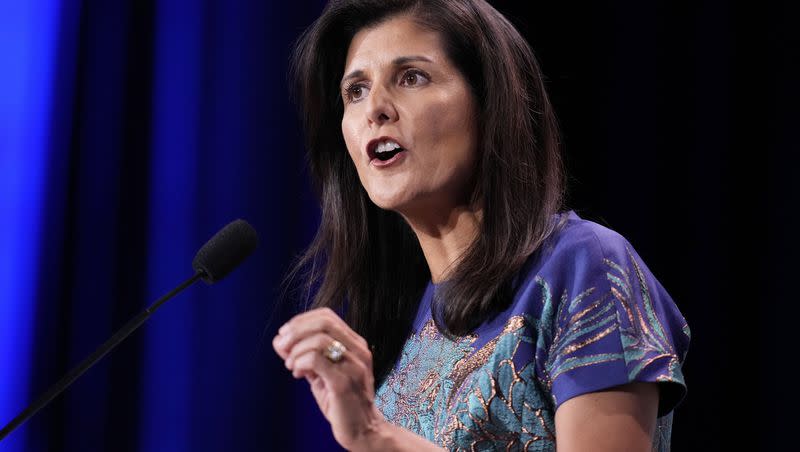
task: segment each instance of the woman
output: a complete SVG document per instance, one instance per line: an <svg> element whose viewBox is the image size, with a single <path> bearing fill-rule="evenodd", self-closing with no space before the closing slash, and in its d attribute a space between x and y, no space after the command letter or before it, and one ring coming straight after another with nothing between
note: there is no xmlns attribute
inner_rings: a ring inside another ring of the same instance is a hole
<svg viewBox="0 0 800 452"><path fill-rule="evenodd" d="M562 210L563 176L555 117L544 90L541 73L527 43L501 14L482 0L355 0L330 2L319 19L301 36L292 65L305 125L311 168L322 200L322 224L300 266L310 266L309 287L317 287L312 307L281 327L272 344L296 379L305 377L339 444L350 450L609 450L648 450L668 447L671 412L686 392L681 371L689 340L688 326L670 298L627 241L617 233Z"/></svg>

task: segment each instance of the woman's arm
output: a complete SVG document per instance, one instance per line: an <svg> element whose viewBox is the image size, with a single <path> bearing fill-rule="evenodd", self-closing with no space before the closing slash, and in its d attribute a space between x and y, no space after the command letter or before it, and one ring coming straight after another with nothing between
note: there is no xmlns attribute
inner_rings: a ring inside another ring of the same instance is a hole
<svg viewBox="0 0 800 452"><path fill-rule="evenodd" d="M615 452L636 451L647 452L651 451L658 405L658 389L655 383L645 383L635 382L606 390L589 393L572 398L560 406L556 413L556 429L557 451L562 452L578 452L587 451L598 452L611 451ZM354 452L369 451L442 451L443 449L412 432L384 421L353 450Z"/></svg>
<svg viewBox="0 0 800 452"><path fill-rule="evenodd" d="M555 418L557 447L558 452L592 451L597 452L612 451L616 452L629 451L651 452L653 435L655 429L658 405L658 389L656 383L646 383L634 382L606 390L584 394L568 400L558 407Z"/></svg>
<svg viewBox="0 0 800 452"><path fill-rule="evenodd" d="M352 452L371 452L375 451L398 452L403 452L407 451L412 452L440 452L444 450L426 439L406 429L394 425L384 420L375 431L370 435L366 436L358 446L351 449Z"/></svg>
<svg viewBox="0 0 800 452"><path fill-rule="evenodd" d="M562 404L556 412L556 429L557 451L562 452L581 452L585 451L600 452L608 451L619 452L651 452L658 405L658 389L655 383L643 383L635 382L606 390L584 394L573 398ZM354 452L381 451L443 451L439 447L412 432L384 421L353 450Z"/></svg>

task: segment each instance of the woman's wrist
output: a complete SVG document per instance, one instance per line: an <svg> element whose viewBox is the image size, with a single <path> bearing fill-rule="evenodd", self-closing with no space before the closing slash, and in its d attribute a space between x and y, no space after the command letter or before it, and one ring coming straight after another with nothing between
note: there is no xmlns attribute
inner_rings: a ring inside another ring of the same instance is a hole
<svg viewBox="0 0 800 452"><path fill-rule="evenodd" d="M365 432L357 443L349 450L352 452L391 451L396 449L393 443L393 425L381 417L374 422Z"/></svg>
<svg viewBox="0 0 800 452"><path fill-rule="evenodd" d="M387 452L395 452L412 451L416 452L435 451L442 451L443 449L424 438L408 430L392 424L381 417L380 420L363 435L357 446L350 449L353 452L372 452L376 451Z"/></svg>

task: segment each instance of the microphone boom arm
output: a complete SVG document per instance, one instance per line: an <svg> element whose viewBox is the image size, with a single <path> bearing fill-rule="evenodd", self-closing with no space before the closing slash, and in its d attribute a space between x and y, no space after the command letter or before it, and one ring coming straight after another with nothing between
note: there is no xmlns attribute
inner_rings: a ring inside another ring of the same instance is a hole
<svg viewBox="0 0 800 452"><path fill-rule="evenodd" d="M13 431L51 401L98 361L139 327L165 302L206 275L199 271L190 278L171 291L160 298L149 307L132 319L120 329L102 345L80 363L71 370L38 399L30 405L3 428L0 432L0 442Z"/></svg>

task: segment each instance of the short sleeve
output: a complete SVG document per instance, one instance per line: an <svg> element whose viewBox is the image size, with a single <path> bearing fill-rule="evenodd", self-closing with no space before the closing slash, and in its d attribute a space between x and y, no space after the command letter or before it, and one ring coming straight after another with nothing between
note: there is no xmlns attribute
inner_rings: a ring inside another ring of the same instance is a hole
<svg viewBox="0 0 800 452"><path fill-rule="evenodd" d="M632 382L653 382L659 385L659 417L670 413L686 394L686 384L681 370L688 350L690 333L687 323L670 296L654 276L628 241L616 232L595 224L581 239L579 247L571 259L570 277L563 279L549 306L545 305L542 313L537 349L537 371L550 388L556 408L568 399L585 393L597 391Z"/></svg>

